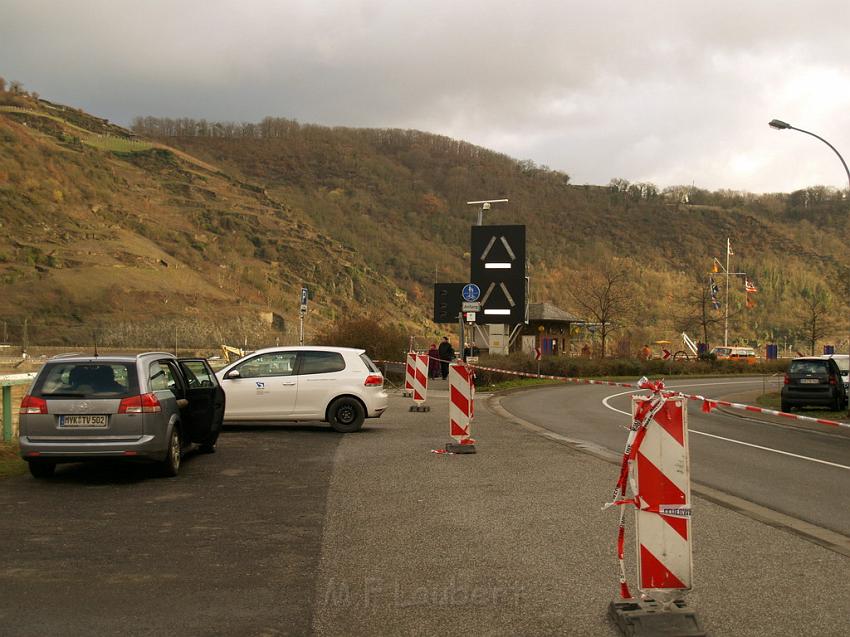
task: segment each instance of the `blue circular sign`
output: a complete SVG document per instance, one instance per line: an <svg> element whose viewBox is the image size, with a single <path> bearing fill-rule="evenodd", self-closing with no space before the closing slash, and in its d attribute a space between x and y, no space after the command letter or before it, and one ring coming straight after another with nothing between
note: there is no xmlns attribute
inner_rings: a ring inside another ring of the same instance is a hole
<svg viewBox="0 0 850 637"><path fill-rule="evenodd" d="M480 288L474 284L470 283L465 285L462 291L462 296L465 301L470 302L474 302L478 300L480 296Z"/></svg>

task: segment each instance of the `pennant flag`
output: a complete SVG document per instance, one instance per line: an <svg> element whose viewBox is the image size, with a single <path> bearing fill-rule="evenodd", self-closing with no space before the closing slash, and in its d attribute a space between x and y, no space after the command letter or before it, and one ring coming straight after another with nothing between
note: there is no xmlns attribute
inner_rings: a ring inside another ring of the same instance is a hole
<svg viewBox="0 0 850 637"><path fill-rule="evenodd" d="M745 289L747 293L754 293L758 291L755 285L747 278L745 278Z"/></svg>
<svg viewBox="0 0 850 637"><path fill-rule="evenodd" d="M718 265L716 260L714 260L712 264L712 273L718 273L719 271Z"/></svg>
<svg viewBox="0 0 850 637"><path fill-rule="evenodd" d="M713 299L712 300L713 309L718 310L721 308L721 304L720 301L715 298Z"/></svg>
<svg viewBox="0 0 850 637"><path fill-rule="evenodd" d="M751 309L755 307L756 305L755 301L751 300L749 296L747 296L746 303L746 305L747 309Z"/></svg>
<svg viewBox="0 0 850 637"><path fill-rule="evenodd" d="M731 243L730 239L727 238L727 255L729 256L733 256L734 254L731 247Z"/></svg>

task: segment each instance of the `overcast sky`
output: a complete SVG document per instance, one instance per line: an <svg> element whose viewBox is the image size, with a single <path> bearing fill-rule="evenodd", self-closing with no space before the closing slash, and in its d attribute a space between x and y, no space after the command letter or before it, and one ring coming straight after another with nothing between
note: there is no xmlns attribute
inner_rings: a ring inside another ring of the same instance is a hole
<svg viewBox="0 0 850 637"><path fill-rule="evenodd" d="M683 184L757 192L784 191L821 184L847 188L847 177L837 157L820 141L795 131L773 131L766 123L775 117L825 137L850 159L850 4L845 0L767 1L755 0L670 1L484 0L239 0L0 0L0 76L17 80L48 99L70 104L126 126L135 115L182 116L219 120L258 121L268 115L330 125L415 128L461 139L568 173L575 184L606 184L614 177L666 186Z"/></svg>

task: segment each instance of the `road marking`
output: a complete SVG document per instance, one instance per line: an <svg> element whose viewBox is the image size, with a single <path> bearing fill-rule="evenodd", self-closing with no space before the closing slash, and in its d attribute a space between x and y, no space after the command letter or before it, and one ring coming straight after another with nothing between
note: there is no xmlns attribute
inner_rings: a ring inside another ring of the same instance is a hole
<svg viewBox="0 0 850 637"><path fill-rule="evenodd" d="M693 429L689 429L689 432L733 443L800 459L848 470L850 470L850 466L843 465L819 459L792 453L734 439L723 437ZM628 412L615 408L608 403L610 399L629 394L635 393L642 390L632 390L614 394L603 399L602 404L607 408L618 413L626 415L631 418L632 414Z"/></svg>
<svg viewBox="0 0 850 637"><path fill-rule="evenodd" d="M689 429L689 432L698 434L750 447L772 452L783 455L814 462L847 470L850 470L850 466L843 465L819 459L792 453L741 441L691 429Z"/></svg>

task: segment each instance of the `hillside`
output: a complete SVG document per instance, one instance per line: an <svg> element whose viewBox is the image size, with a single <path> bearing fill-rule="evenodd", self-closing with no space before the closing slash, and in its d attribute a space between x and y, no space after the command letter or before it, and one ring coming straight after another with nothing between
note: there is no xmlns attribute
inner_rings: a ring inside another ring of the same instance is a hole
<svg viewBox="0 0 850 637"><path fill-rule="evenodd" d="M732 192L710 192L692 187L660 189L651 184L632 184L616 178L607 186L571 185L567 175L461 142L417 131L328 128L269 118L258 124L221 124L140 117L134 129L185 150L265 188L274 199L287 202L298 217L311 222L354 249L404 288L426 315L430 309L430 287L435 279L461 281L467 278L469 227L478 212L465 201L508 196L511 202L487 212L486 223L527 223L532 296L533 301L551 301L580 315L582 310L568 290L586 272L608 267L628 272L639 307L628 323L633 341L670 338L683 329L701 332L694 322L695 300L705 288L714 256L725 262L726 237L732 238L732 272L746 272L759 288L747 309L743 277L732 277L730 288L730 332L741 339L757 342L803 339L807 312L800 298L801 291L833 291L824 339L846 343L844 290L850 273L846 256L848 210L842 194L819 186L789 194L756 195ZM715 320L723 314L712 311L709 338L716 341L723 333Z"/></svg>
<svg viewBox="0 0 850 637"><path fill-rule="evenodd" d="M258 187L235 178L180 151L133 139L129 132L72 109L19 97L17 106L0 111L0 276L5 300L0 315L11 340L19 341L26 318L30 343L91 343L95 335L103 344L165 346L177 340L185 346L225 342L258 344L297 341L299 290L306 283L313 297L307 325L314 328L344 313L357 313L365 306L390 307L404 299L404 293L368 265L360 255L297 216Z"/></svg>
<svg viewBox="0 0 850 637"><path fill-rule="evenodd" d="M614 179L608 186L572 185L568 175L458 141L417 131L329 128L270 118L256 125L139 118L132 132L80 111L23 94L0 94L0 276L6 301L0 312L11 340L20 340L26 319L31 343L90 343L94 331L103 343L161 346L174 342L174 318L179 342L199 346L248 340L254 345L297 340L297 292L304 282L312 291L307 333L340 318L369 313L419 334L433 334L438 328L430 323L432 283L467 280L469 228L478 212L465 201L508 196L510 203L487 212L486 223L526 223L532 301L549 301L585 317L573 293L582 277L605 270L626 273L636 311L622 317L624 345L674 336L685 327L699 337L698 304L714 256L724 260L726 236L734 245L733 270L746 272L760 289L746 309L742 280L732 277L730 330L737 340L801 340L806 327L802 291L832 291L824 341L846 342L847 212L843 194L817 187L788 194L755 195L636 184ZM712 310L709 338L715 341L723 335Z"/></svg>

